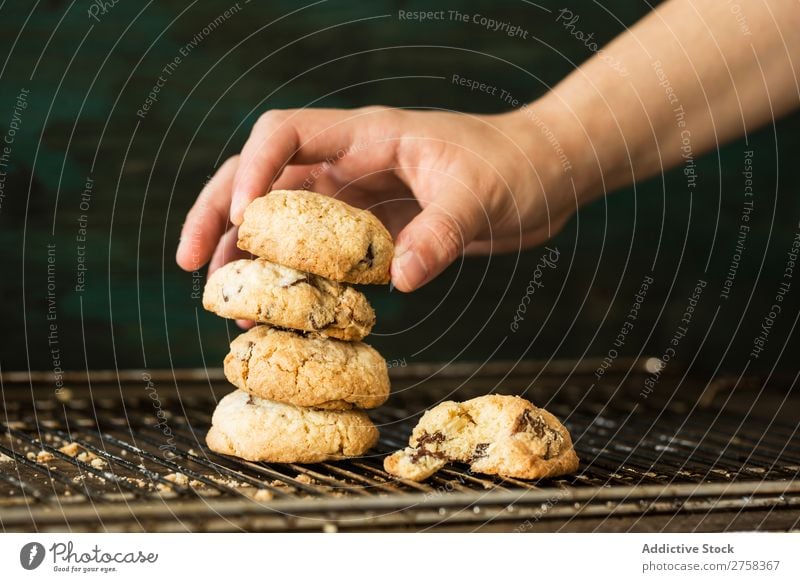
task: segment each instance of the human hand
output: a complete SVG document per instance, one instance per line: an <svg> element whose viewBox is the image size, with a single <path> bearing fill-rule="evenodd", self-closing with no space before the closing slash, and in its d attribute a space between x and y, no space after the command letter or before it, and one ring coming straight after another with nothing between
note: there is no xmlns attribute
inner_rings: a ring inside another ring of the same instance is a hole
<svg viewBox="0 0 800 582"><path fill-rule="evenodd" d="M227 160L202 191L185 222L175 260L185 270L197 270L211 258L210 271L245 254L236 248L237 227L248 203L272 189L307 189L330 195L375 213L395 237L396 248L391 270L393 286L402 291L412 291L427 283L463 253L508 252L539 244L557 232L578 206L553 148L544 138L544 133L519 111L500 115L479 115L369 107L352 110L311 109L299 110L273 110L260 117L240 155Z"/></svg>

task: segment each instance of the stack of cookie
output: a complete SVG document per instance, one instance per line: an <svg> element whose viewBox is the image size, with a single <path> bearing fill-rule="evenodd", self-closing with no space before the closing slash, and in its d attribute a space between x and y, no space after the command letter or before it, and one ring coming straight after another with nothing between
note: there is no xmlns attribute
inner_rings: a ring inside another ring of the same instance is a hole
<svg viewBox="0 0 800 582"><path fill-rule="evenodd" d="M389 396L389 381L386 362L376 350L361 341L371 330L376 316L365 296L348 284L388 283L393 244L390 234L373 214L322 195L305 191L274 191L248 205L239 231L238 246L258 257L253 260L235 260L210 275L202 300L205 308L223 317L255 321L258 325L234 339L224 365L225 377L239 389L223 398L214 413L206 444L214 451L256 461L281 462L318 462L363 454L375 444L379 432L363 410L380 406Z"/></svg>

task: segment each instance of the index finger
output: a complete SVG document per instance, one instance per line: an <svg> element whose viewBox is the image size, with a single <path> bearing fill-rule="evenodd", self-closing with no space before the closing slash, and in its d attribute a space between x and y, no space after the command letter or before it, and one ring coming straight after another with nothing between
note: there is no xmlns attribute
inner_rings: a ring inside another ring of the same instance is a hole
<svg viewBox="0 0 800 582"><path fill-rule="evenodd" d="M175 260L181 268L188 271L198 269L209 260L218 242L227 229L232 185L239 157L235 156L226 161L204 187L188 214L182 230Z"/></svg>
<svg viewBox="0 0 800 582"><path fill-rule="evenodd" d="M256 123L241 153L239 165L235 176L230 219L235 224L241 224L244 210L252 200L267 193L287 164L312 164L344 156L355 141L361 117L369 113L372 107L359 110L310 109L298 110L273 110L262 115Z"/></svg>

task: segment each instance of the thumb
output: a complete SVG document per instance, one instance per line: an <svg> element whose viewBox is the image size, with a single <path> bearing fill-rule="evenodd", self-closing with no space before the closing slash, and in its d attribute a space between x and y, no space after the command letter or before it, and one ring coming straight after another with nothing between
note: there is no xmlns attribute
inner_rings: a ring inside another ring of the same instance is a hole
<svg viewBox="0 0 800 582"><path fill-rule="evenodd" d="M402 292L409 292L419 288L434 278L462 254L465 248L475 237L484 216L483 212L471 193L467 192L462 196L451 196L430 204L407 225L397 237L394 258L391 267L392 284Z"/></svg>

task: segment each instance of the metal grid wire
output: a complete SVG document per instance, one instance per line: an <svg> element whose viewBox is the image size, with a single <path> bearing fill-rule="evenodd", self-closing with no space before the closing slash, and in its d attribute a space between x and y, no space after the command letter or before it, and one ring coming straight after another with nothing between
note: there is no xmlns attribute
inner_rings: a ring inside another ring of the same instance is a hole
<svg viewBox="0 0 800 582"><path fill-rule="evenodd" d="M387 405L370 413L382 432L377 448L362 459L308 465L252 463L216 454L203 445L215 401L230 389L217 371L95 373L71 378L68 392L54 399L42 376L5 374L1 379L5 409L0 436L0 524L3 530L217 531L224 530L423 530L427 529L525 531L796 529L800 523L800 447L796 424L732 412L713 402L702 407L671 394L666 403L645 405L624 387L638 382L634 373L602 390L583 377L576 366L567 364L544 371L527 368L455 366L433 375L434 365L395 370L394 395ZM444 397L466 398L492 390L518 394L536 378L536 390L529 396L565 421L583 463L576 475L537 482L473 475L465 465L451 465L423 483L397 480L382 470L383 455L404 445L420 413Z"/></svg>

